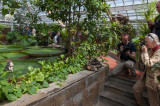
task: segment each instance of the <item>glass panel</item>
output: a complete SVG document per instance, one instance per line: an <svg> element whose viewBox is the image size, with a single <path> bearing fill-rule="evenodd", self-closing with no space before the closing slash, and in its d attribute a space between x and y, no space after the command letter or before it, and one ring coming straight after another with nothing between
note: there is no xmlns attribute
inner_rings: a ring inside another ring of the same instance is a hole
<svg viewBox="0 0 160 106"><path fill-rule="evenodd" d="M115 7L115 5L113 1L108 1L110 2L106 2L112 6L109 7Z"/></svg>
<svg viewBox="0 0 160 106"><path fill-rule="evenodd" d="M119 11L119 13L126 13L126 11Z"/></svg>
<svg viewBox="0 0 160 106"><path fill-rule="evenodd" d="M125 5L133 5L133 1L125 1Z"/></svg>
<svg viewBox="0 0 160 106"><path fill-rule="evenodd" d="M116 6L123 6L124 5L122 1L118 2L116 2Z"/></svg>
<svg viewBox="0 0 160 106"><path fill-rule="evenodd" d="M137 19L136 16L131 16L130 15L129 20L133 20Z"/></svg>
<svg viewBox="0 0 160 106"><path fill-rule="evenodd" d="M144 3L140 0L134 0L134 4L141 4Z"/></svg>

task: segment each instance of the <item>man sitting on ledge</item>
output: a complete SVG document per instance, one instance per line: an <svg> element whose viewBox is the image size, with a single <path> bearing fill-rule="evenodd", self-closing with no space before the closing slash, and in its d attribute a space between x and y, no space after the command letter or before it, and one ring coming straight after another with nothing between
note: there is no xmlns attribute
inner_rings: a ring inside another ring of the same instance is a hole
<svg viewBox="0 0 160 106"><path fill-rule="evenodd" d="M118 48L117 57L120 57L121 61L113 70L109 72L109 76L118 75L120 73L128 73L130 68L131 76L132 77L136 77L135 65L136 61L135 62L136 51L136 47L133 43L129 42L129 35L128 33L124 33L122 34L121 35L121 40L122 42L118 44Z"/></svg>

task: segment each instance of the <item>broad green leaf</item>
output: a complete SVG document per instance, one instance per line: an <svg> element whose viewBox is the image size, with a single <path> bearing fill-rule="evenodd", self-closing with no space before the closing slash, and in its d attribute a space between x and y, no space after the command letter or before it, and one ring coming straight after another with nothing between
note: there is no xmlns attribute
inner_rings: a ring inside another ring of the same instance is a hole
<svg viewBox="0 0 160 106"><path fill-rule="evenodd" d="M69 62L69 59L68 57L65 61L68 65Z"/></svg>
<svg viewBox="0 0 160 106"><path fill-rule="evenodd" d="M39 83L36 84L36 85L39 89L43 88L41 84Z"/></svg>
<svg viewBox="0 0 160 106"><path fill-rule="evenodd" d="M62 60L63 59L65 58L65 55L62 55L60 56Z"/></svg>
<svg viewBox="0 0 160 106"><path fill-rule="evenodd" d="M13 94L9 94L5 96L7 97L7 99L11 101L14 101L18 98Z"/></svg>
<svg viewBox="0 0 160 106"><path fill-rule="evenodd" d="M33 71L33 67L31 66L29 66L28 69L29 71Z"/></svg>
<svg viewBox="0 0 160 106"><path fill-rule="evenodd" d="M11 86L8 88L8 92L11 93L13 92L13 88Z"/></svg>
<svg viewBox="0 0 160 106"><path fill-rule="evenodd" d="M37 91L35 87L34 87L32 87L29 91L28 89L29 94L32 94L30 95L35 94L37 93Z"/></svg>
<svg viewBox="0 0 160 106"><path fill-rule="evenodd" d="M8 88L4 86L2 88L2 92L5 92L3 93L8 94Z"/></svg>
<svg viewBox="0 0 160 106"><path fill-rule="evenodd" d="M23 91L23 93L27 92L27 88L25 84L24 86L23 82L20 86Z"/></svg>
<svg viewBox="0 0 160 106"><path fill-rule="evenodd" d="M11 85L5 80L3 80L1 81L0 82L3 86L4 85Z"/></svg>
<svg viewBox="0 0 160 106"><path fill-rule="evenodd" d="M2 13L4 17L6 14L9 14L9 9L3 8L2 9Z"/></svg>
<svg viewBox="0 0 160 106"><path fill-rule="evenodd" d="M46 88L50 86L49 85L47 81L44 81L42 86Z"/></svg>
<svg viewBox="0 0 160 106"><path fill-rule="evenodd" d="M37 76L35 77L36 79L36 81L44 81L44 76L42 72L39 72Z"/></svg>
<svg viewBox="0 0 160 106"><path fill-rule="evenodd" d="M22 91L21 88L18 88L16 93L15 94L19 99L22 95Z"/></svg>

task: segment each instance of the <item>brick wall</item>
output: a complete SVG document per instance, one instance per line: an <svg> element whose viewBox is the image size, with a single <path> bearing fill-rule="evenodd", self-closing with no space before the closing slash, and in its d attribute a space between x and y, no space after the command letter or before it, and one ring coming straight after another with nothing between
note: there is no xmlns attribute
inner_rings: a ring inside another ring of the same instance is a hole
<svg viewBox="0 0 160 106"><path fill-rule="evenodd" d="M39 90L37 94L33 95L26 94L24 95L16 101L15 101L8 103L8 102L1 104L0 105L9 106L31 106L35 105L33 106L93 106L97 104L98 102L98 98L99 94L103 89L104 84L106 75L109 69L108 66L103 67L103 68L96 72L84 70L75 74L69 75L68 79L63 83L62 82L62 87L57 86L56 84L52 83L49 88L44 88L46 89Z"/></svg>
<svg viewBox="0 0 160 106"><path fill-rule="evenodd" d="M32 106L30 105L38 106L93 106L97 104L98 102L98 98L99 94L103 89L104 84L107 70L108 70L108 67L107 67L105 68L104 68L98 72L92 73L92 74L88 76L83 78L69 86L62 90L56 93L51 94L47 97L40 101L36 103L32 103L27 106Z"/></svg>

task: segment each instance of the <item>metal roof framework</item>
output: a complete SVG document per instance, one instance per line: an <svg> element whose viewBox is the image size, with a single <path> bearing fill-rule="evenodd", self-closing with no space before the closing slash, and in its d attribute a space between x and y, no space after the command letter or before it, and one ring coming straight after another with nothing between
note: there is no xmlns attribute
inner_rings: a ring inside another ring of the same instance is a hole
<svg viewBox="0 0 160 106"><path fill-rule="evenodd" d="M124 16L129 18L129 22L132 24L133 24L134 27L137 27L138 23L137 25L137 21L146 22L144 23L148 22L140 15L147 9L147 3L151 2L153 0L106 0L104 1L108 4L110 4L111 10L112 14L116 17L117 14L122 14ZM37 15L40 16L42 20L41 22L52 23L53 23L53 21L47 17L47 13L43 12L41 12ZM1 11L2 5L0 1L0 21L3 21L4 17L4 16L1 15ZM31 4L29 2L27 3L30 8ZM22 0L18 0L16 1L20 1ZM105 15L104 13L103 15Z"/></svg>
<svg viewBox="0 0 160 106"><path fill-rule="evenodd" d="M138 26L137 20L138 21L142 22L147 23L147 20L144 19L142 15L147 9L147 4L151 2L152 1L154 0L106 0L106 3L109 4L110 4L112 14L116 17L118 17L115 15L120 14L124 16L129 18L129 21L136 29ZM155 11L156 13L156 10Z"/></svg>

